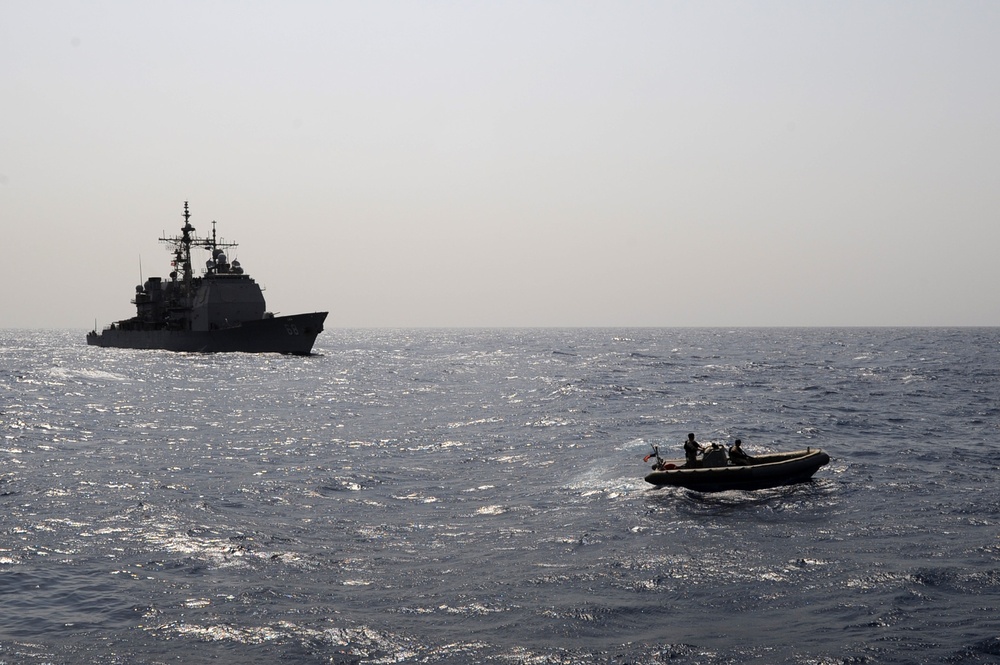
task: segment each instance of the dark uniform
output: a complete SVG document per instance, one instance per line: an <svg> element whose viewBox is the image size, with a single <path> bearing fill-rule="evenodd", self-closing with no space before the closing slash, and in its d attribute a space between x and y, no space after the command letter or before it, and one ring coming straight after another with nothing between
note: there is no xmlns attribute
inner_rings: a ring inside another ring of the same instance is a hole
<svg viewBox="0 0 1000 665"><path fill-rule="evenodd" d="M729 458L732 464L737 465L749 465L753 459L743 451L741 445L741 440L737 438L733 445L729 449Z"/></svg>
<svg viewBox="0 0 1000 665"><path fill-rule="evenodd" d="M684 444L684 448L686 460L685 466L691 467L695 467L699 465L697 454L704 449L695 439L694 433L689 433L687 441Z"/></svg>

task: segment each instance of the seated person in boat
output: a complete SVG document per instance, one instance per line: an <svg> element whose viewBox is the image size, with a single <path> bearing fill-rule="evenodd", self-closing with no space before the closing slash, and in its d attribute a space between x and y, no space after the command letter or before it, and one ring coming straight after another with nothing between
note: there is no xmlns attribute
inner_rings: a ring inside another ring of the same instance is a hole
<svg viewBox="0 0 1000 665"><path fill-rule="evenodd" d="M698 467L700 464L697 458L698 453L704 451L705 448L695 440L695 433L689 433L687 441L683 444L686 461L684 467Z"/></svg>
<svg viewBox="0 0 1000 665"><path fill-rule="evenodd" d="M729 456L730 462L734 465L748 465L752 463L752 457L747 454L743 451L741 439L736 439L733 445L729 449Z"/></svg>

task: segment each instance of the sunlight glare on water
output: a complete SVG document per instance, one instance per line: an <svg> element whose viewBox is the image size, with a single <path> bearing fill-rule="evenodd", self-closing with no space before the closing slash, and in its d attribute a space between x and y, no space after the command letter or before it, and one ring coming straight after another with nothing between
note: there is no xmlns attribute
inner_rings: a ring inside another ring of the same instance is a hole
<svg viewBox="0 0 1000 665"><path fill-rule="evenodd" d="M0 335L0 500L4 501L0 660L8 662L483 663L986 663L1000 653L998 497L994 456L1000 412L1000 331L993 329L580 329L572 330L327 330L312 357L176 354L89 348L75 331L3 331ZM752 453L822 447L833 459L810 483L766 490L702 493L644 483L653 444L674 456L690 430L703 442L742 439Z"/></svg>

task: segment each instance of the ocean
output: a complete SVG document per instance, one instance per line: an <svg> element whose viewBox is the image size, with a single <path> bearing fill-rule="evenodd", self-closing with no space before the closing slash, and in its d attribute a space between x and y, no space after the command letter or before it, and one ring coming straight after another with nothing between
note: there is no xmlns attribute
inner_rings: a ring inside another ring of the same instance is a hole
<svg viewBox="0 0 1000 665"><path fill-rule="evenodd" d="M331 330L320 334L313 356L178 353L88 348L82 331L0 330L0 663L654 664L1000 663L1000 473L1000 328ZM702 493L645 484L651 445L678 457L688 431L703 443L741 438L748 453L820 447L833 458L809 483L753 492Z"/></svg>

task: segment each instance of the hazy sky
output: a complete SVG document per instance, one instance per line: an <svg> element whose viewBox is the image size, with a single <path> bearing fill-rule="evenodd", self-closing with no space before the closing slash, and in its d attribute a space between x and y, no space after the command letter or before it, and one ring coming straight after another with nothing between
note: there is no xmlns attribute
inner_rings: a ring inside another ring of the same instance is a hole
<svg viewBox="0 0 1000 665"><path fill-rule="evenodd" d="M132 316L134 288L142 276L167 275L170 256L157 237L179 231L185 199L199 234L210 232L213 219L250 275L265 286L269 309L285 314L329 309L328 327L536 326L1000 325L1000 2L620 1L180 2L0 0L0 218L4 258L0 265L0 327L85 328Z"/></svg>

